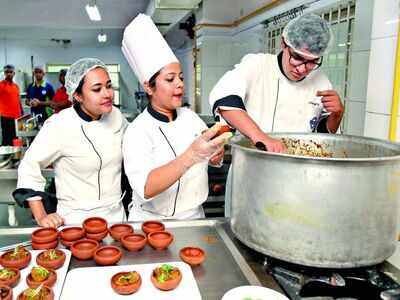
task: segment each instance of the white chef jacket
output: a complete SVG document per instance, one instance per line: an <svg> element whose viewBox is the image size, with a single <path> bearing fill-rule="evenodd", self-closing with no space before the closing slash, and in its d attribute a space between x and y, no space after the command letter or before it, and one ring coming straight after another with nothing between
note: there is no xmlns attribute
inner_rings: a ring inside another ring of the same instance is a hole
<svg viewBox="0 0 400 300"><path fill-rule="evenodd" d="M326 76L318 69L310 73L307 77L300 81L292 81L286 78L279 67L277 55L261 53L257 54L249 54L243 57L242 61L232 70L227 72L218 82L212 90L209 99L214 114L218 115L218 106L224 110L239 109L246 110L251 118L257 123L264 132L313 132L322 117L323 112L322 105L316 105L308 102L321 103L320 97L316 97L316 91L332 89L332 85Z"/></svg>
<svg viewBox="0 0 400 300"><path fill-rule="evenodd" d="M44 191L46 180L42 175L40 169L45 168L52 164L54 169L56 189L56 195L58 200L57 213L64 217L66 224L75 224L80 223L86 218L94 215L103 217L112 222L120 222L124 220L125 216L121 200L122 137L128 122L115 106L110 113L103 114L99 120L91 121L82 110L72 107L61 111L48 119L25 154L18 169L18 179L17 188L24 188L36 191Z"/></svg>
<svg viewBox="0 0 400 300"><path fill-rule="evenodd" d="M157 112L149 105L147 109L138 116L128 127L125 134L123 144L124 167L131 186L133 190L131 207L129 215L129 221L138 221L150 219L164 219L168 218L179 219L201 218L205 216L200 204L206 201L208 194L208 177L207 172L208 166L207 162L198 163L191 167L181 178L165 191L149 199L144 199L144 190L148 175L152 170L168 163L184 152L207 126L194 112L186 108L178 108L174 116L174 120L170 122L167 117Z"/></svg>
<svg viewBox="0 0 400 300"><path fill-rule="evenodd" d="M249 115L260 127L263 132L310 132L317 131L320 121L329 114L323 110L320 97L316 97L316 91L332 89L332 85L326 76L318 69L312 72L301 81L292 81L286 78L279 66L278 60L281 56L268 54L260 53L246 55L239 64L235 65L234 69L225 73L212 90L209 99L214 115L220 116L218 108L225 110L246 110ZM229 170L227 180L225 198L225 216L230 216L231 202L231 190L232 178L231 170ZM309 102L318 103L321 105L313 104Z"/></svg>

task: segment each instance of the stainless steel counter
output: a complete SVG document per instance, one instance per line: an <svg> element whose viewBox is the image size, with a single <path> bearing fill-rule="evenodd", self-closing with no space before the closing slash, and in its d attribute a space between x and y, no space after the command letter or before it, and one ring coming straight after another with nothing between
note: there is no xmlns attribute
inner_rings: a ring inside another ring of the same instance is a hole
<svg viewBox="0 0 400 300"><path fill-rule="evenodd" d="M272 278L268 274L264 272L258 258L246 255L245 257L241 254L242 246L232 239L226 219L204 219L206 220L184 221L170 221L164 222L167 230L173 233L174 237L174 241L166 251L157 251L148 246L140 252L129 252L124 250L123 257L117 265L122 265L163 262L180 260L179 255L179 250L186 246L198 246L205 250L207 256L205 262L200 266L192 269L203 298L204 299L221 299L225 292L235 287L243 285L263 285L274 289L279 290L278 286ZM0 246L4 246L29 240L30 234L35 228L0 228ZM72 258L69 268L70 270L75 268L95 266L94 260L82 261ZM119 242L113 241L109 235L103 242L103 244L112 244L117 246L121 246ZM131 223L136 231L140 231L141 223Z"/></svg>

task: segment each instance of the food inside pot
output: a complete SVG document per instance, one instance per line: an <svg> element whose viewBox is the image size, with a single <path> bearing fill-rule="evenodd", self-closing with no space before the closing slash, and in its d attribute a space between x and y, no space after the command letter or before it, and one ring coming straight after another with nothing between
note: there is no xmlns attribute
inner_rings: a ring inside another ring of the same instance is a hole
<svg viewBox="0 0 400 300"><path fill-rule="evenodd" d="M28 254L29 252L22 246L17 246L14 250L7 253L4 258L7 260L17 260L25 258Z"/></svg>
<svg viewBox="0 0 400 300"><path fill-rule="evenodd" d="M8 280L16 276L18 274L14 271L6 268L0 270L0 281L3 280Z"/></svg>
<svg viewBox="0 0 400 300"><path fill-rule="evenodd" d="M169 280L173 280L179 277L180 273L179 269L168 264L163 264L162 266L157 268L153 271L153 275L157 280L159 283L163 283Z"/></svg>
<svg viewBox="0 0 400 300"><path fill-rule="evenodd" d="M37 287L39 288L30 288L24 291L22 299L25 300L45 300L46 298L50 293L50 292L48 289L41 286Z"/></svg>
<svg viewBox="0 0 400 300"><path fill-rule="evenodd" d="M307 141L297 139L283 138L282 137L282 141L287 148L287 154L304 156L319 157L333 157L333 152L327 151L326 146L323 145L311 140Z"/></svg>
<svg viewBox="0 0 400 300"><path fill-rule="evenodd" d="M50 274L50 272L45 268L39 266L37 267L33 267L31 273L32 279L37 282L42 282L49 278Z"/></svg>
<svg viewBox="0 0 400 300"><path fill-rule="evenodd" d="M44 252L41 254L41 258L48 261L51 261L59 259L61 256L60 250L51 249L53 250L48 250Z"/></svg>
<svg viewBox="0 0 400 300"><path fill-rule="evenodd" d="M121 286L130 285L135 283L139 280L140 276L139 275L136 271L132 271L124 274L121 274L116 280L115 284Z"/></svg>

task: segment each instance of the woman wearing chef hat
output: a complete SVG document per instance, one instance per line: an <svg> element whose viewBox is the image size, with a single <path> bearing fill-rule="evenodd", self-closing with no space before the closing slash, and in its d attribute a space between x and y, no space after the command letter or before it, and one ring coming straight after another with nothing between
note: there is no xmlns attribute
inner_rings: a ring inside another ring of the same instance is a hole
<svg viewBox="0 0 400 300"><path fill-rule="evenodd" d="M121 202L121 190L120 186L122 161L122 138L127 122L119 110L112 105L114 96L110 78L104 63L97 59L91 58L85 58L77 61L70 68L66 76L66 88L69 95L75 101L73 107L64 110L48 119L27 151L19 167L17 189L12 194L18 203L30 207L34 217L39 225L47 227L56 227L62 224L76 224L91 216L101 216L112 222L120 222L126 219L125 213ZM43 204L50 196L44 192L46 181L40 170L53 164L58 202L56 213L47 214Z"/></svg>
<svg viewBox="0 0 400 300"><path fill-rule="evenodd" d="M177 219L200 218L205 217L201 205L208 197L208 179L207 175L208 161L217 165L222 159L224 136L215 137L218 128L207 129L206 124L191 110L181 107L184 88L182 73L180 64L152 21L147 15L139 14L125 30L122 45L122 50L148 96L149 104L145 111L138 116L128 127L124 137L123 146L124 165L126 173L133 190L129 221L172 218Z"/></svg>

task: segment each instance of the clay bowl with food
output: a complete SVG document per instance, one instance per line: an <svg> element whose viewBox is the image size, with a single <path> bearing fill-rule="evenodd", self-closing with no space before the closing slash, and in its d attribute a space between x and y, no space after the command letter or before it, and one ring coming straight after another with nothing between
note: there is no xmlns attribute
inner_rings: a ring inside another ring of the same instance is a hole
<svg viewBox="0 0 400 300"><path fill-rule="evenodd" d="M141 234L129 233L122 236L120 241L121 243L127 250L132 251L138 251L142 250L145 246L147 242L147 238L143 235Z"/></svg>
<svg viewBox="0 0 400 300"><path fill-rule="evenodd" d="M201 264L204 261L205 257L205 253L203 249L196 247L185 247L180 250L179 254L181 259L185 262L192 266L196 266Z"/></svg>
<svg viewBox="0 0 400 300"><path fill-rule="evenodd" d="M55 249L57 247L58 243L58 239L52 241L44 243L37 243L32 241L32 245L31 243L32 249L37 250L42 250Z"/></svg>
<svg viewBox="0 0 400 300"><path fill-rule="evenodd" d="M97 233L90 233L86 232L86 238L89 239L90 239L100 242L108 235L108 230L106 229L105 231Z"/></svg>
<svg viewBox="0 0 400 300"><path fill-rule="evenodd" d="M17 300L54 300L54 294L51 288L43 285L43 286L36 288L30 288L26 289L19 294L17 298Z"/></svg>
<svg viewBox="0 0 400 300"><path fill-rule="evenodd" d="M165 229L165 228L164 224L158 221L154 220L150 220L145 222L144 222L141 227L143 232L147 235L152 232L160 231L164 231Z"/></svg>
<svg viewBox="0 0 400 300"><path fill-rule="evenodd" d="M5 269L0 269L0 285L5 285L11 287L13 287L17 285L20 280L20 276L21 277L19 269L15 268L3 268ZM2 299L1 296L0 299Z"/></svg>
<svg viewBox="0 0 400 300"><path fill-rule="evenodd" d="M12 292L12 288L6 285L0 285L0 299L3 300L12 300L13 293Z"/></svg>
<svg viewBox="0 0 400 300"><path fill-rule="evenodd" d="M70 248L71 251L73 256L79 259L84 260L91 259L98 248L99 247L99 243L97 241L89 239L83 239L73 243Z"/></svg>
<svg viewBox="0 0 400 300"><path fill-rule="evenodd" d="M153 232L148 235L148 241L151 246L157 250L163 250L167 248L171 244L173 240L173 236L170 232L164 231L159 231L157 232Z"/></svg>
<svg viewBox="0 0 400 300"><path fill-rule="evenodd" d="M61 229L59 236L60 234L61 239L67 241L75 241L80 239L84 237L85 235L85 231L83 228L79 227L69 227L62 230Z"/></svg>
<svg viewBox="0 0 400 300"><path fill-rule="evenodd" d="M99 265L113 265L117 263L121 258L122 257L122 253L121 249L115 246L102 246L95 251L94 256L95 262Z"/></svg>
<svg viewBox="0 0 400 300"><path fill-rule="evenodd" d="M38 267L33 267L30 273L26 278L26 282L29 287L31 288L35 288L41 286L39 285L44 285L49 287L53 287L57 280L57 274L54 270L50 269L47 269L40 266L36 266Z"/></svg>
<svg viewBox="0 0 400 300"><path fill-rule="evenodd" d="M52 269L57 269L63 266L63 265L65 261L66 257L65 253L61 250L57 249L53 249L49 250L46 250L40 253L36 258L36 263L41 266L45 268Z"/></svg>
<svg viewBox="0 0 400 300"><path fill-rule="evenodd" d="M92 217L85 220L84 219L83 226L84 230L85 228L86 233L93 234L97 233L101 233L107 230L107 222L104 218L96 217Z"/></svg>
<svg viewBox="0 0 400 300"><path fill-rule="evenodd" d="M11 250L8 251L2 254L0 258L0 263L3 267L10 268L22 269L29 265L30 262L32 257L30 252L23 247L16 247L15 249Z"/></svg>
<svg viewBox="0 0 400 300"><path fill-rule="evenodd" d="M114 291L119 294L123 295L127 295L135 293L140 287L142 282L141 277L139 273L135 271L130 271L132 272L120 272L113 275L111 279L111 285Z"/></svg>
<svg viewBox="0 0 400 300"><path fill-rule="evenodd" d="M176 267L166 264L164 264L154 269L151 275L151 280L154 286L159 289L165 291L173 290L174 289L178 286L181 281L182 277L180 270Z"/></svg>
<svg viewBox="0 0 400 300"><path fill-rule="evenodd" d="M33 232L31 238L32 239L32 243L43 244L51 242L57 239L58 237L59 232L58 231L56 228L40 228L34 231Z"/></svg>
<svg viewBox="0 0 400 300"><path fill-rule="evenodd" d="M112 238L117 241L120 241L121 237L126 234L129 233L133 233L134 231L131 225L127 224L113 224L113 225L109 227L109 231Z"/></svg>

